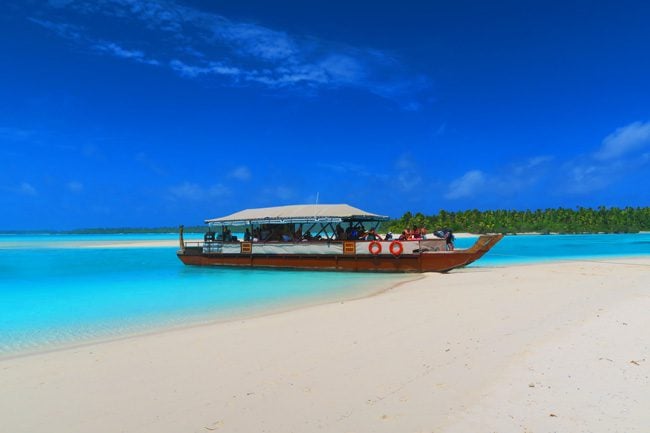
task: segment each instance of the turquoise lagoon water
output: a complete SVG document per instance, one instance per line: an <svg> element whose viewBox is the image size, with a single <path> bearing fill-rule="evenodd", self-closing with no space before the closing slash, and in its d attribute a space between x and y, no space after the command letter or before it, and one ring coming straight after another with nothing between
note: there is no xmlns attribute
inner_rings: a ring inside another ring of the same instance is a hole
<svg viewBox="0 0 650 433"><path fill-rule="evenodd" d="M496 266L514 264L538 263L567 260L586 260L604 258L650 256L650 232L640 234L601 234L579 235L519 235L507 236L490 250L488 254L470 266ZM476 238L465 238L456 240L456 245L462 248L471 246Z"/></svg>
<svg viewBox="0 0 650 433"><path fill-rule="evenodd" d="M100 339L109 339L169 327L212 321L328 300L348 299L375 291L406 279L403 275L348 274L319 272L223 269L185 266L175 257L176 247L87 248L97 242L111 240L177 240L177 235L97 236L0 236L0 356L22 352L40 350Z"/></svg>
<svg viewBox="0 0 650 433"><path fill-rule="evenodd" d="M0 235L0 356L64 346L100 339L107 339L169 327L217 320L324 300L342 300L368 293L404 280L411 276L323 272L221 269L185 266L175 256L175 247L85 248L108 241L176 240L176 234L139 234L135 235L34 235L30 236ZM496 266L517 263L530 263L553 260L579 260L623 256L650 256L650 234L624 235L508 236L497 245L486 256L471 266ZM457 239L457 246L468 247L475 239Z"/></svg>

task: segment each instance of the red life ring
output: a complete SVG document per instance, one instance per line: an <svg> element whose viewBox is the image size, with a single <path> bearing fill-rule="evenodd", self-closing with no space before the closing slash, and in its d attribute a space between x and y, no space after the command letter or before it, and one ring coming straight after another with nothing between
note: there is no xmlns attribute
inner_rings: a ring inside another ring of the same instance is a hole
<svg viewBox="0 0 650 433"><path fill-rule="evenodd" d="M400 256L403 252L403 247L402 243L396 240L390 243L389 249L390 253L396 257Z"/></svg>
<svg viewBox="0 0 650 433"><path fill-rule="evenodd" d="M369 252L374 255L377 255L381 253L382 249L382 247L380 243L376 241L371 241L368 247Z"/></svg>

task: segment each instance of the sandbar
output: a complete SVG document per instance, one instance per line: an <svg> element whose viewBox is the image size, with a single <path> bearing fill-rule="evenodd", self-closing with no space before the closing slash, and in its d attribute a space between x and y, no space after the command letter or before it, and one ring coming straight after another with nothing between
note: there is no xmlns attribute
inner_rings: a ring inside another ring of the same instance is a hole
<svg viewBox="0 0 650 433"><path fill-rule="evenodd" d="M616 259L530 265L467 268L444 274L430 274L374 296L313 306L264 316L169 331L67 349L0 360L0 417L4 430L12 433L44 431L73 433L78 432L299 432L646 432L650 422L650 258Z"/></svg>
<svg viewBox="0 0 650 433"><path fill-rule="evenodd" d="M72 248L76 249L83 248L148 248L171 247L179 247L179 240L112 240L102 240L52 241L45 240L41 241L0 242L0 248L25 249L30 249L35 247L46 248L63 248L61 249ZM193 242L196 240L190 240Z"/></svg>

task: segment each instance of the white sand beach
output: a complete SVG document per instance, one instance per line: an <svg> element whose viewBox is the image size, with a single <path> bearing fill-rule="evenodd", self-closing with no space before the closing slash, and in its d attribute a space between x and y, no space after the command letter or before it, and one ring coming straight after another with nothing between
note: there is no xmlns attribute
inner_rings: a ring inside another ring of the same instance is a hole
<svg viewBox="0 0 650 433"><path fill-rule="evenodd" d="M650 260L636 258L458 270L447 274L432 274L364 299L332 303L249 319L181 329L0 361L0 418L3 432L42 432L272 432L283 433L336 432L648 432L650 414Z"/></svg>

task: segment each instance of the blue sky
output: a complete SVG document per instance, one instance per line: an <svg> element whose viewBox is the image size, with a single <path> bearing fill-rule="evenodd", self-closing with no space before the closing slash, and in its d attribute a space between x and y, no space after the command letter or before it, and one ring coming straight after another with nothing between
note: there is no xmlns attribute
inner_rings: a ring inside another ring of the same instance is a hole
<svg viewBox="0 0 650 433"><path fill-rule="evenodd" d="M452 1L275 1L53 0L9 2L1 18L0 116L0 229L53 229L194 224L245 208L312 202L345 203L398 218L407 210L430 214L445 210L595 206L650 206L650 30L647 24L650 6L642 1Z"/></svg>

